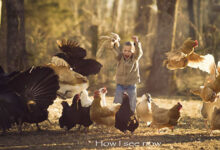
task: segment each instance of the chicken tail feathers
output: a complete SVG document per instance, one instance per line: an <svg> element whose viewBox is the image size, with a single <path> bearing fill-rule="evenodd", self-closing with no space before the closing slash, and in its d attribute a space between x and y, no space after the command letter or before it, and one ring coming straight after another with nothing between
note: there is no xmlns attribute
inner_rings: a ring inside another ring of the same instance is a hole
<svg viewBox="0 0 220 150"><path fill-rule="evenodd" d="M13 78L9 83L10 87L15 91L21 95L26 102L26 103L31 100L35 102L40 108L48 108L49 104L50 106L56 98L56 93L59 88L58 76L55 73L51 68L38 66L39 67L32 67L25 71L20 73Z"/></svg>

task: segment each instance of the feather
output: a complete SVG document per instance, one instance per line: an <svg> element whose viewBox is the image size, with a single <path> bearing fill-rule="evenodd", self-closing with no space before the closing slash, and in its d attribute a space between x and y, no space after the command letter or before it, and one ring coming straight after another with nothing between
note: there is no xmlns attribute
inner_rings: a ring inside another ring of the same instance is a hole
<svg viewBox="0 0 220 150"><path fill-rule="evenodd" d="M53 64L57 66L64 66L69 67L69 64L63 59L56 56L53 56L51 62Z"/></svg>
<svg viewBox="0 0 220 150"><path fill-rule="evenodd" d="M210 69L212 66L214 62L215 64L214 57L212 55L208 54L204 56L199 56L198 54L194 53L193 52L192 56L189 57L189 61L187 65L188 66L192 68L197 68L208 73L212 72L211 71Z"/></svg>

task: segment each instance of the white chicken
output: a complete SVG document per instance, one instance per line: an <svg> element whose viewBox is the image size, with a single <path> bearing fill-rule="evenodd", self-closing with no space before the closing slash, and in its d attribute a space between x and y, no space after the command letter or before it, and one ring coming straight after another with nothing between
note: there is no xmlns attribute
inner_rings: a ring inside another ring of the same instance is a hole
<svg viewBox="0 0 220 150"><path fill-rule="evenodd" d="M152 112L151 107L152 99L150 94L149 93L145 93L147 94L142 95L140 102L139 100L136 107L136 111L138 119L143 120L141 121L147 122L147 126L148 125L151 123L152 119Z"/></svg>

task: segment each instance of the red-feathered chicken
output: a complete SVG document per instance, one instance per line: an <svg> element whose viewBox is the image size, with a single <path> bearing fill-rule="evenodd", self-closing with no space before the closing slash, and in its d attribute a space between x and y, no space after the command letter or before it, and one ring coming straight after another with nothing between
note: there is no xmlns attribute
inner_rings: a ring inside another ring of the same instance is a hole
<svg viewBox="0 0 220 150"><path fill-rule="evenodd" d="M211 58L213 57L209 54L204 56L202 56L194 52L194 48L198 46L198 42L196 39L195 41L189 38L188 39L184 41L183 45L177 50L166 53L167 58L164 62L164 63L168 69L172 70L179 69L183 69L186 67L198 68L203 71L208 72L209 72L210 62L209 64Z"/></svg>
<svg viewBox="0 0 220 150"><path fill-rule="evenodd" d="M192 93L199 96L203 99L204 102L214 102L214 101L216 98L217 93L220 92L220 71L219 73L220 68L219 63L217 68L216 70L216 66L214 61L213 59L212 64L210 68L210 74L206 79L203 87L202 85L199 89L191 90Z"/></svg>
<svg viewBox="0 0 220 150"><path fill-rule="evenodd" d="M116 113L119 109L121 105L120 104L114 105L114 107L109 108L108 106L104 106L102 107L100 103L101 100L100 91L95 91L94 95L94 99L91 106L90 111L90 117L92 121L98 124L103 125L110 126L114 126L115 124L115 115Z"/></svg>
<svg viewBox="0 0 220 150"><path fill-rule="evenodd" d="M171 129L173 131L174 126L176 126L180 117L180 110L182 107L183 106L179 103L178 103L171 108L169 109L161 108L158 106L153 102L152 105L152 121L150 125L150 127L157 128L158 130L162 128L167 127Z"/></svg>

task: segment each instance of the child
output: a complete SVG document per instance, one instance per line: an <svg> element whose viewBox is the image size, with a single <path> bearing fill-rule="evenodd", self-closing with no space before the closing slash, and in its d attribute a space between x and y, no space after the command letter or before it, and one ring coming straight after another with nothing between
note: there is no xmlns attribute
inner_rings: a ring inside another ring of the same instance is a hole
<svg viewBox="0 0 220 150"><path fill-rule="evenodd" d="M137 36L133 36L132 38L134 43L130 42L125 42L124 46L123 44L122 52L115 48L115 45L113 49L113 50L116 55L117 64L116 75L116 84L117 82L116 92L114 100L114 103L122 103L122 100L123 92L127 92L129 96L130 100L130 106L132 111L135 112L136 104L136 99L137 95L136 90L136 83L140 82L139 67L139 66L138 62L141 57L143 53L142 51L141 44L138 40L138 38Z"/></svg>

